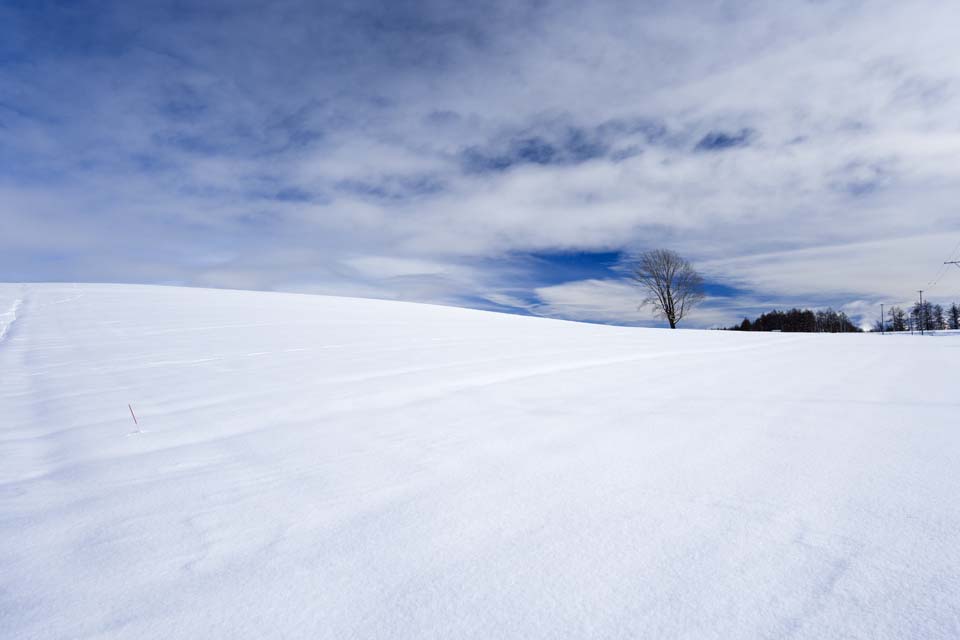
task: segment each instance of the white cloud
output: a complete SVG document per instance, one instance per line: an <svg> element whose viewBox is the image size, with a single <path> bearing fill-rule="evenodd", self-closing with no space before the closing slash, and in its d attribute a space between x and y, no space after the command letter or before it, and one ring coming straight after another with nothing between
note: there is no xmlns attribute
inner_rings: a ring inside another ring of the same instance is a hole
<svg viewBox="0 0 960 640"><path fill-rule="evenodd" d="M50 15L33 24L8 7L0 23L16 30L29 65L0 68L8 99L0 109L5 145L0 151L0 268L13 279L137 279L349 293L456 303L475 298L525 309L532 285L506 257L512 252L672 247L693 259L712 276L755 293L730 304L718 299L698 311L697 324L733 322L756 303L811 305L907 300L927 285L960 233L955 204L960 197L960 70L955 66L960 4L940 2L842 2L645 4L504 1L484 8L445 2L369 6L360 1L347 12L292 2L280 10L234 6L187 23L175 12L152 13L148 30L129 29L144 20L135 4L119 3L98 15L97 30L82 35L105 39L102 50L71 49L69 32L56 52L29 37L49 31ZM502 171L464 172L462 154L466 148L509 148L508 141L539 136L553 140L571 129L593 131L614 122L662 127L659 137L639 125L604 134L608 151L581 162L521 163ZM542 314L633 323L640 314L620 283L590 280L537 288ZM749 146L714 152L693 151L704 134L752 130ZM947 277L932 294L952 296Z"/></svg>
<svg viewBox="0 0 960 640"><path fill-rule="evenodd" d="M532 309L534 313L547 317L626 324L652 324L652 319L649 310L639 311L638 306L644 296L637 288L620 281L590 279L537 288L535 292L541 303Z"/></svg>
<svg viewBox="0 0 960 640"><path fill-rule="evenodd" d="M879 240L715 260L702 264L705 271L714 276L771 294L788 292L799 300L816 297L869 296L872 300L901 304L914 299L918 289L926 289L929 298L954 299L960 292L960 277L953 277L942 268L942 257L960 242L960 232L895 237Z"/></svg>

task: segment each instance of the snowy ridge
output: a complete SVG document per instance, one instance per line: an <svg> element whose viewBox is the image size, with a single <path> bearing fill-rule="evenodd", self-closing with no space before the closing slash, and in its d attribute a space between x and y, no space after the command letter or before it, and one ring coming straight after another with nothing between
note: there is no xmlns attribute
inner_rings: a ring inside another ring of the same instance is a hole
<svg viewBox="0 0 960 640"><path fill-rule="evenodd" d="M960 354L960 337L763 334L618 328L415 304L331 297L137 286L0 285L4 327L19 313L15 335L0 347L0 633L6 638L424 638L956 638L960 633L960 504L956 499L959 401L947 372Z"/></svg>
<svg viewBox="0 0 960 640"><path fill-rule="evenodd" d="M17 312L22 303L22 299L15 299L12 303L8 310L0 314L0 344L5 339L8 332L17 318Z"/></svg>

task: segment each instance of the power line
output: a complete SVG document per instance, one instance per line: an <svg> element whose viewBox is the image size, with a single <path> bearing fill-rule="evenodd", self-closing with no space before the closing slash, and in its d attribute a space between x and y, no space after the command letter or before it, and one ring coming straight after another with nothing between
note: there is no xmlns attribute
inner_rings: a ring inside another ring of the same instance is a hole
<svg viewBox="0 0 960 640"><path fill-rule="evenodd" d="M939 281L947 272L950 264L954 264L960 267L959 261L952 260L956 255L958 250L960 250L960 240L957 243L947 256L947 259L939 269L935 276L928 284L929 288L935 286Z"/></svg>
<svg viewBox="0 0 960 640"><path fill-rule="evenodd" d="M960 249L960 241L958 241L958 242L951 253L949 254L948 255L948 259L952 257L956 254L957 250Z"/></svg>
<svg viewBox="0 0 960 640"><path fill-rule="evenodd" d="M949 271L949 265L953 265L958 267L959 269L960 267L960 261L956 260L949 260L944 262L944 268ZM960 293L956 294L951 297L957 297Z"/></svg>
<svg viewBox="0 0 960 640"><path fill-rule="evenodd" d="M945 262L938 270L935 276L932 280L928 282L928 286L932 288L937 285L940 279L946 274L949 269L949 265Z"/></svg>

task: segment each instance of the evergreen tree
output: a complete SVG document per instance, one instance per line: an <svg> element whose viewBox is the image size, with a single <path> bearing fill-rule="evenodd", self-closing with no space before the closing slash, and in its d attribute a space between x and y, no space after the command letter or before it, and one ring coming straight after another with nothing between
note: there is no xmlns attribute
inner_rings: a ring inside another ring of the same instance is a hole
<svg viewBox="0 0 960 640"><path fill-rule="evenodd" d="M933 309L931 303L927 302L922 303L916 302L913 306L910 313L911 325L914 331L926 331L933 330Z"/></svg>
<svg viewBox="0 0 960 640"><path fill-rule="evenodd" d="M815 312L808 309L793 308L787 311L774 310L761 314L752 322L745 317L741 324L729 328L733 330L750 331L813 332L858 332L862 330L851 322L848 316L843 311L835 311L829 308Z"/></svg>
<svg viewBox="0 0 960 640"><path fill-rule="evenodd" d="M948 325L950 329L956 330L960 329L960 306L957 305L957 303L953 303L950 307L948 313L949 322Z"/></svg>
<svg viewBox="0 0 960 640"><path fill-rule="evenodd" d="M934 330L942 330L946 329L947 325L944 314L943 307L939 304L937 304L932 307L932 324Z"/></svg>
<svg viewBox="0 0 960 640"><path fill-rule="evenodd" d="M888 311L890 319L890 331L899 332L908 330L907 321L907 315L905 311L899 307L893 306Z"/></svg>

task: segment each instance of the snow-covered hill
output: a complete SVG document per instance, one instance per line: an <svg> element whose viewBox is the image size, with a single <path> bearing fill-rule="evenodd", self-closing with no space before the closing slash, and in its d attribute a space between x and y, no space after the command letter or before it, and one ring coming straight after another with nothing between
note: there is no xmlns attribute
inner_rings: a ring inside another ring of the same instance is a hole
<svg viewBox="0 0 960 640"><path fill-rule="evenodd" d="M262 293L111 285L0 285L0 638L107 638L383 638L957 638L960 634L960 405L955 376L960 340L910 337L749 334L616 328L394 302Z"/></svg>

